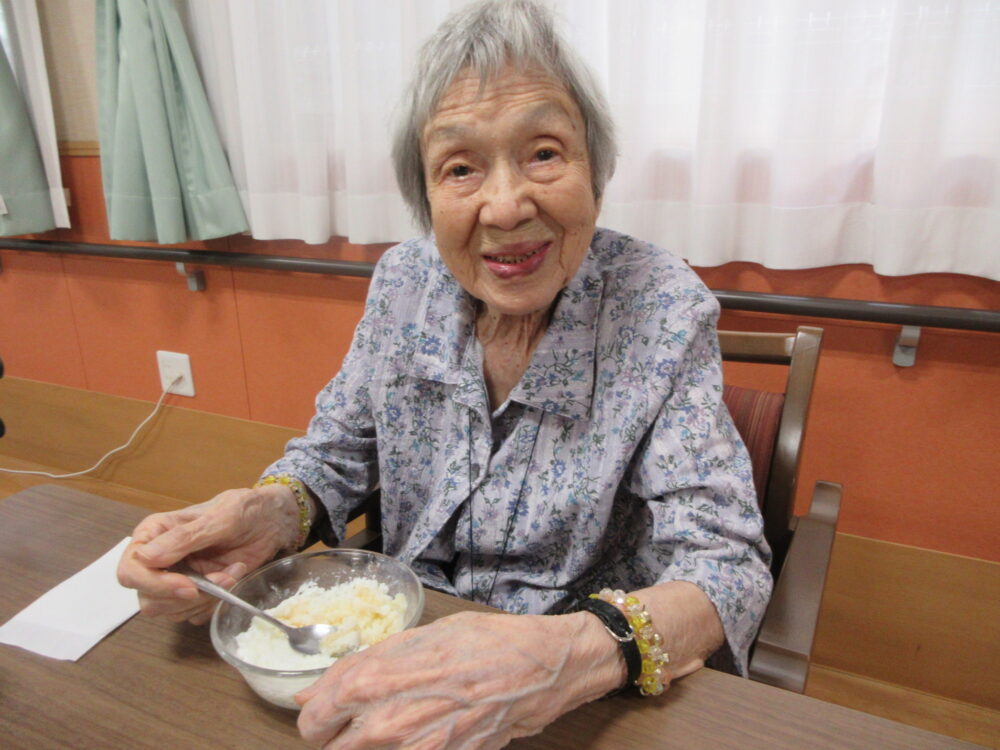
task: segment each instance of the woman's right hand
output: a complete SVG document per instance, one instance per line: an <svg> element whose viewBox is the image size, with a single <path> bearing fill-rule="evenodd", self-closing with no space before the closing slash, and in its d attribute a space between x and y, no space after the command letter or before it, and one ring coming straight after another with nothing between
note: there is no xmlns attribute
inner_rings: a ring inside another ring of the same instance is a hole
<svg viewBox="0 0 1000 750"><path fill-rule="evenodd" d="M227 490L206 502L176 511L150 515L137 526L118 566L118 580L124 586L138 590L141 611L148 616L163 616L176 622L187 621L201 625L208 620L216 600L198 590L189 578L168 569L181 561L216 584L229 588L243 575L269 561L282 549L290 547L298 536L298 507L292 490L282 485L268 485L260 488Z"/></svg>

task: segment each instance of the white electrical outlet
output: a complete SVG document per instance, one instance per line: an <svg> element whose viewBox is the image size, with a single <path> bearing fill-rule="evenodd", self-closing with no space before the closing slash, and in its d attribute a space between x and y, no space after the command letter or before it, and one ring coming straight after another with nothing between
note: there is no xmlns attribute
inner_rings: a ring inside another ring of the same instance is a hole
<svg viewBox="0 0 1000 750"><path fill-rule="evenodd" d="M161 384L161 388L174 394L193 397L195 392L189 356L187 354L165 351L156 351ZM178 383L173 382L179 375L181 379Z"/></svg>

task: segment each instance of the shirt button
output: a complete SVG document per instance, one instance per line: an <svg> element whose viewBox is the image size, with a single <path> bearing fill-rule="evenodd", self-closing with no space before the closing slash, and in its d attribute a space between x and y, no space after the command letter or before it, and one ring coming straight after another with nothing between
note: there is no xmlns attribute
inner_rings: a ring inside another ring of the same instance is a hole
<svg viewBox="0 0 1000 750"><path fill-rule="evenodd" d="M477 463L473 463L470 468L470 473L473 480L477 479L479 476L481 466Z"/></svg>

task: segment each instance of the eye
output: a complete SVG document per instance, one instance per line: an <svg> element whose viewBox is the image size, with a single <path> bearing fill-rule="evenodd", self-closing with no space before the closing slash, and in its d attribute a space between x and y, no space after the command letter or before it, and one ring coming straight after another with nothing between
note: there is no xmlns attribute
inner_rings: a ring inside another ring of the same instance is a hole
<svg viewBox="0 0 1000 750"><path fill-rule="evenodd" d="M554 150L546 148L545 149L541 149L536 152L536 159L540 161L547 161L551 159L555 158L556 154Z"/></svg>
<svg viewBox="0 0 1000 750"><path fill-rule="evenodd" d="M471 168L467 165L461 164L451 167L448 171L448 175L452 177L459 178L465 177L471 174Z"/></svg>

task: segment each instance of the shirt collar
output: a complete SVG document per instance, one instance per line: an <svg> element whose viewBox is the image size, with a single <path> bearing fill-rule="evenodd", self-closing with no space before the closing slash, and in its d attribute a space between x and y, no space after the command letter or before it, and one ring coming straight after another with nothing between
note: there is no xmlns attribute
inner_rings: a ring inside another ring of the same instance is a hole
<svg viewBox="0 0 1000 750"><path fill-rule="evenodd" d="M424 290L413 321L402 325L402 334L408 341L409 357L397 363L397 367L402 373L436 381L455 384L468 380L467 349L471 338L474 334L475 307L473 298L464 290L437 255L433 241L429 241L429 251L434 254Z"/></svg>

